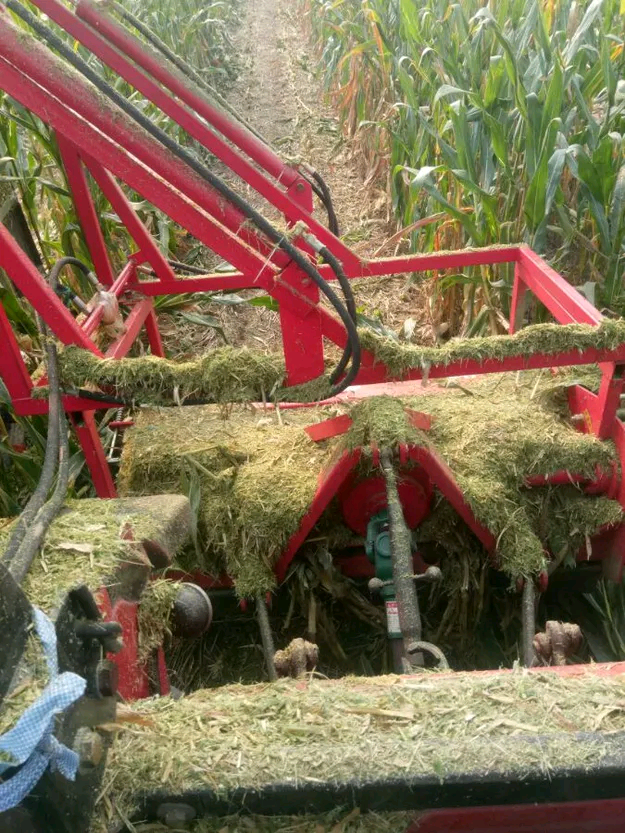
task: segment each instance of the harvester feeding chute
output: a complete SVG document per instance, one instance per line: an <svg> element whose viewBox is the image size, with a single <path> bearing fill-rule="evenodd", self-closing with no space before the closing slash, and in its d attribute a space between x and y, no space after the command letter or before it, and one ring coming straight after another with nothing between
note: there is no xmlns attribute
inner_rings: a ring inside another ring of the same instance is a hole
<svg viewBox="0 0 625 833"><path fill-rule="evenodd" d="M625 555L625 429L619 417L625 359L625 323L605 317L529 248L523 245L378 259L361 259L341 240L327 185L310 166L286 164L144 26L121 7L82 0L70 9L58 0L0 1L0 89L52 128L92 264L62 257L47 278L0 223L0 268L46 328L47 363L29 373L9 318L0 304L0 375L19 418L48 414L57 439L49 445L47 484L21 520L0 530L2 561L0 620L9 636L0 650L0 693L4 698L3 733L46 696L58 675L44 665L30 620L43 610L56 630L59 671L86 682L71 702L51 713L42 766L20 803L0 816L1 829L88 830L224 829L225 819L242 812L258 817L259 829L286 830L299 813L314 831L342 810L366 830L617 830L625 807L623 665L577 665L584 636L575 622L537 621L538 598L565 577L574 594L601 577L620 582ZM509 333L427 347L401 342L360 326L351 282L476 266L515 272ZM301 637L276 653L275 617L267 604L316 547L324 549L324 582L337 575L369 601L360 614L385 621L394 676L318 680L312 675L324 649ZM228 345L183 363L165 358L154 297L262 289L277 304L283 352L274 355ZM210 628L214 608L233 595L258 618L269 685L203 687L182 698L170 679L164 647L170 638L199 638ZM447 649L445 633L479 622L484 589L491 581L505 588L508 609L515 608L521 668L458 673L472 662ZM138 193L233 268L203 275L167 259L132 205ZM207 154L193 154L104 79L86 50L182 128ZM64 502L67 420L82 448L98 498ZM94 204L99 188L135 244L132 252L108 251ZM41 744L22 760L9 755L0 790L22 776ZM548 312L549 323L524 326L530 300ZM83 274L90 298L62 278L70 266ZM243 199L233 180L260 195L263 211ZM97 423L105 412L112 444L104 449ZM202 158L218 158L230 172L227 182ZM315 194L328 211L328 227L312 212ZM74 754L74 768L63 769L58 743ZM280 230L264 216L269 208L285 220ZM436 626L431 612L446 599ZM58 464L57 489L46 503Z"/></svg>

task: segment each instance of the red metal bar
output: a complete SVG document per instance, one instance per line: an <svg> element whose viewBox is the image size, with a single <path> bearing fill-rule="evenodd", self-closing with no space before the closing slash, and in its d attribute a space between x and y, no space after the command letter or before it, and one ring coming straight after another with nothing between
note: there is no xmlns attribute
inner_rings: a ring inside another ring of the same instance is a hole
<svg viewBox="0 0 625 833"><path fill-rule="evenodd" d="M509 334L512 335L522 327L525 314L528 291L529 291L522 278L522 270L518 262L515 265L515 274L511 304L509 326Z"/></svg>
<svg viewBox="0 0 625 833"><path fill-rule="evenodd" d="M174 187L131 156L125 148L117 144L76 114L31 79L30 75L36 73L37 65L52 57L43 50L40 56L24 48L20 63L25 64L25 74L0 57L0 87L54 128L70 132L76 145L86 154L95 154L111 172L121 177L134 189L186 228L197 238L249 276L249 284L253 285L276 269L260 252L254 251L242 241L243 230L240 237L232 233L201 208L192 203L178 188ZM4 26L5 18L0 8L0 52L16 50L15 37L10 26ZM51 67L41 66L44 81L48 71L57 73L56 81L60 85L62 76L57 65ZM97 110L99 106L89 90L81 90L89 99L90 106ZM104 123L107 117L102 113ZM117 114L117 122L122 118Z"/></svg>
<svg viewBox="0 0 625 833"><path fill-rule="evenodd" d="M421 379L425 376L430 379L445 378L455 376L465 376L563 366L573 366L614 361L622 364L625 360L625 344L613 349L605 349L589 348L582 352L574 350L552 354L537 353L530 356L519 356L502 359L468 360L458 361L445 365L436 365L431 367L427 374L420 369L416 368L401 376L403 380ZM390 380L386 366L377 362L373 367L366 368L361 371L355 384L365 384L376 383Z"/></svg>
<svg viewBox="0 0 625 833"><path fill-rule="evenodd" d="M90 470L98 497L105 498L117 498L117 492L101 441L92 411L85 411L80 414L73 414L70 418L81 445L88 466Z"/></svg>
<svg viewBox="0 0 625 833"><path fill-rule="evenodd" d="M382 258L365 262L362 276L372 276L395 275L407 272L417 272L455 269L473 265L491 265L499 263L508 263L517 261L523 247L515 246L497 246L478 249L467 248L456 252L439 252L428 254L416 254L396 257ZM347 277L357 277L349 272Z"/></svg>
<svg viewBox="0 0 625 833"><path fill-rule="evenodd" d="M492 533L476 519L461 490L457 483L452 471L446 463L433 450L422 447L407 446L407 456L422 467L435 487L439 490L482 543L487 551L491 553L495 551L496 541Z"/></svg>
<svg viewBox="0 0 625 833"><path fill-rule="evenodd" d="M319 300L320 292L316 285L304 285L306 281L302 280L302 274L296 266L289 266L283 273L280 279L280 287L293 287L297 292L297 300L279 288L277 282L272 292L275 297L284 301L280 305L280 318L283 349L287 374L287 384L294 385L322 376L325 370L324 352L321 326ZM301 302L307 306L300 307ZM303 307L306 311L302 315Z"/></svg>
<svg viewBox="0 0 625 833"><path fill-rule="evenodd" d="M0 301L0 377L3 381L12 400L29 397L33 386L32 382L2 303Z"/></svg>
<svg viewBox="0 0 625 833"><path fill-rule="evenodd" d="M519 249L519 264L523 282L547 308L558 322L563 324L570 323L599 324L603 319L601 313L574 287L529 248L522 245Z"/></svg>
<svg viewBox="0 0 625 833"><path fill-rule="evenodd" d="M101 355L93 343L81 329L70 313L40 274L32 262L14 240L4 226L0 223L0 268L4 269L15 285L44 320L53 333L66 344L74 344ZM0 71L0 81L4 80Z"/></svg>
<svg viewBox="0 0 625 833"><path fill-rule="evenodd" d="M519 247L496 247L479 250L467 249L456 253L442 252L425 255L421 254L378 259L354 264L348 262L344 264L345 272L349 279L357 279L371 277L393 276L409 272L414 273L476 265L516 262L519 251ZM242 288L246 285L243 281L225 286L218 286L216 282L224 279L239 280L241 276L233 275L225 276L216 274L196 277L178 278L174 284L165 288L154 282L151 289L149 283L141 286L145 294L161 294L163 289L168 292L188 293L230 288ZM336 276L328 265L319 265L318 270L325 281L336 281Z"/></svg>
<svg viewBox="0 0 625 833"><path fill-rule="evenodd" d="M121 599L114 603L110 616L112 621L118 622L123 627L123 646L121 651L114 656L119 672L119 693L125 701L147 698L150 694L149 678L146 667L139 662L138 646L139 638L138 611L138 603Z"/></svg>
<svg viewBox="0 0 625 833"><path fill-rule="evenodd" d="M345 451L341 456L327 471L322 473L317 490L309 511L303 519L298 530L289 540L286 547L275 566L274 571L278 582L282 582L286 575L289 565L315 524L359 461L361 456L360 448L353 451Z"/></svg>
<svg viewBox="0 0 625 833"><path fill-rule="evenodd" d="M619 833L624 829L625 799L603 799L594 801L563 803L496 806L435 810L420 815L405 833L600 833ZM622 666L618 673L623 673ZM540 672L547 670L541 667Z"/></svg>
<svg viewBox="0 0 625 833"><path fill-rule="evenodd" d="M72 143L61 133L57 133L57 140L73 201L83 233L93 261L95 272L101 284L107 287L113 286L114 281L114 273L108 255L106 246L80 157Z"/></svg>
<svg viewBox="0 0 625 833"><path fill-rule="evenodd" d="M339 258L358 260L352 251L283 191L208 127L195 113L199 113L211 124L216 111L200 99L191 103L193 113L187 109L137 67L149 65L167 76L162 64L158 65L119 25L101 14L90 3L81 3L79 16L90 22L98 31L91 29L56 0L35 0L35 5L92 52L158 107L287 217L292 224L299 220L304 220L312 233L333 250ZM178 93L179 99L189 104L193 96L184 85L177 85L181 88ZM130 62L109 44L117 45L123 52L128 47L136 64ZM302 181L296 187L306 188L307 184ZM104 32L105 41L98 32Z"/></svg>
<svg viewBox="0 0 625 833"><path fill-rule="evenodd" d="M119 403L103 401L94 402L94 400L75 396L68 395L62 397L63 406L65 411L69 414L77 412L81 413L87 410L117 408L119 407ZM14 409L17 414L21 416L30 416L48 413L48 404L47 399L41 398L28 398L26 399L15 399L12 403Z"/></svg>
<svg viewBox="0 0 625 833"><path fill-rule="evenodd" d="M146 330L151 350L152 355L163 357L165 356L164 349L160 333L156 313L152 307L147 317L145 323Z"/></svg>
<svg viewBox="0 0 625 833"><path fill-rule="evenodd" d="M320 442L346 433L353 423L352 419L347 413L309 426L304 429L310 438L315 442Z"/></svg>
<svg viewBox="0 0 625 833"><path fill-rule="evenodd" d="M176 280L168 281L153 280L150 276L129 285L128 289L137 291L147 296L173 295L191 293L230 291L248 288L254 285L257 289L257 282L251 281L249 276L237 271L233 272L208 274L194 278L177 277Z"/></svg>
<svg viewBox="0 0 625 833"><path fill-rule="evenodd" d="M176 275L145 226L141 221L121 188L112 176L94 158L86 157L87 166L102 192L126 227L141 253L142 257L149 262L159 279L170 282L176 280Z"/></svg>
<svg viewBox="0 0 625 833"><path fill-rule="evenodd" d="M620 406L620 399L624 386L623 372L625 368L621 365L608 364L604 369L601 383L596 402L597 409L593 417L593 432L601 439L608 439L612 434L614 424L617 418L616 414Z"/></svg>
<svg viewBox="0 0 625 833"><path fill-rule="evenodd" d="M105 354L105 358L113 358L117 359L123 357L131 347L149 315L153 312L152 299L143 299L135 304L124 323L125 327L125 331L123 335L112 344L107 350Z"/></svg>

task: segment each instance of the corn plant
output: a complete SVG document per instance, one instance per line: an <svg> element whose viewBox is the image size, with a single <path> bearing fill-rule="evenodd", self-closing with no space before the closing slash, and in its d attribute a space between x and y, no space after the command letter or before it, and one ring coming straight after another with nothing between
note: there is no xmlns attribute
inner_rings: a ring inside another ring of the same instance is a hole
<svg viewBox="0 0 625 833"><path fill-rule="evenodd" d="M325 82L341 111L345 128L363 148L367 158L382 154L391 174L390 189L399 224L411 228L412 248L424 251L463 246L526 242L555 263L601 305L620 312L625 308L622 286L625 221L625 93L622 13L617 0L505 0L501 2L418 0L306 0L310 24L321 55ZM435 297L450 313L461 306L464 333L504 327L510 299L511 271L474 269L435 282Z"/></svg>

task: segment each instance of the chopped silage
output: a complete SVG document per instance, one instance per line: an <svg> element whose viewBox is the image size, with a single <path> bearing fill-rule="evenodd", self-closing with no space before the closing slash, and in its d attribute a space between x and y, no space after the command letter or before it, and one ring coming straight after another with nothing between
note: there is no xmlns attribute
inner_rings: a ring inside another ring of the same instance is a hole
<svg viewBox="0 0 625 833"><path fill-rule="evenodd" d="M331 383L324 377L296 387L283 387L286 375L283 357L276 354L261 354L245 348L219 347L194 360L180 362L153 356L117 359L101 359L88 351L70 345L59 353L61 379L66 386L83 387L88 385L113 389L117 395L144 404L169 405L197 399L215 402L246 402L267 400L316 401L329 395ZM387 366L391 374L400 378L411 370L422 370L426 376L433 367L445 367L453 362L468 360L484 361L514 357L528 357L538 353L549 355L561 352L580 352L586 349L615 349L625 341L625 321L606 319L597 326L578 324L539 324L525 327L513 335L453 339L444 345L435 347L410 345L382 336L370 329L359 329L362 347Z"/></svg>
<svg viewBox="0 0 625 833"><path fill-rule="evenodd" d="M193 476L200 487L201 555L192 555L187 566L217 572L225 569L235 580L239 595L246 596L273 589L274 580L271 568L312 504L320 473L347 447L409 443L431 447L450 467L475 517L495 535L499 565L512 578L535 574L545 567L545 536L540 533L544 502L558 489L528 492L524 483L528 477L549 475L562 470L592 478L598 468L608 470L617 460L613 445L577 431L564 417L550 393L555 384L549 373L500 374L451 384L446 390L406 398L374 397L355 404L294 410L231 408L228 414L213 406L141 411L134 428L128 431L119 479L121 491L129 495L180 489L181 480ZM570 521L576 519L581 544L603 525L616 523L623 517L619 504L606 498L587 496L573 488L565 491L575 509L574 514L563 512L551 531L567 539L571 555L577 539L568 534ZM315 444L303 430L305 425L348 411L354 422L346 435ZM432 415L432 429L425 432L413 427L403 407Z"/></svg>
<svg viewBox="0 0 625 833"><path fill-rule="evenodd" d="M133 724L119 732L109 756L107 800L130 818L142 793L178 795L197 790L211 790L221 797L238 788L253 789L275 784L340 783L428 775L442 781L458 773L507 773L520 777L539 771L547 777L555 768L590 768L605 757L607 746L600 734L591 739L586 733L625 732L625 677L597 677L589 670L569 679L547 671L534 672L518 669L511 672L484 674L425 674L415 677L346 678L335 682L312 679L251 686L229 686L195 693L176 702L169 697L139 702L134 707L145 725Z"/></svg>
<svg viewBox="0 0 625 833"><path fill-rule="evenodd" d="M625 342L625 321L605 318L598 326L581 324L538 324L525 327L512 335L501 335L452 340L441 346L431 347L405 344L364 329L359 331L362 348L372 352L376 359L386 364L392 374L400 376L413 369L426 369L441 366L446 366L452 363L473 360L480 362L516 357L529 357L536 354L550 355L561 352L581 352L587 349L614 350Z"/></svg>
<svg viewBox="0 0 625 833"><path fill-rule="evenodd" d="M322 417L322 411L301 413L289 412L280 417L275 412L242 408L232 409L227 417L218 407L190 406L183 409L143 411L138 415L135 427L129 430L118 480L120 491L125 494L146 494L179 489L181 477L194 478L201 488L200 514L202 546L200 554L191 553L191 562L181 562L183 566L217 574L224 570L236 577L238 592L244 597L273 587L272 566L288 539L297 529L315 494L318 474L329 460L331 452L325 447L314 443L303 430L304 426Z"/></svg>
<svg viewBox="0 0 625 833"><path fill-rule="evenodd" d="M43 691L49 679L49 675L43 647L32 627L26 645L22 660L18 666L9 690L0 703L0 736L12 728L27 708L37 700ZM0 751L0 760L10 762L10 758L4 753Z"/></svg>
<svg viewBox="0 0 625 833"><path fill-rule="evenodd" d="M166 638L171 636L171 618L175 600L180 588L180 582L159 578L150 582L141 596L141 603L138 609L138 661L141 665L148 660L154 650L163 645Z"/></svg>
<svg viewBox="0 0 625 833"><path fill-rule="evenodd" d="M193 399L217 401L260 401L270 396L283 382L285 373L283 357L258 353L245 348L236 348L227 346L214 349L199 359L179 362L149 355L141 357L118 359L100 359L89 351L69 346L59 353L60 374L64 385L79 387L90 385L114 388L117 394L139 402L160 405L170 405Z"/></svg>
<svg viewBox="0 0 625 833"><path fill-rule="evenodd" d="M159 522L144 513L119 514L120 500L81 499L69 501L50 527L40 554L34 560L22 586L31 603L49 614L61 603L69 590L84 583L94 591L104 585L114 590L118 582L117 574L123 563L146 564L146 559L137 549L137 541L153 537ZM0 530L0 552L2 552L10 533L10 527ZM127 525L132 526L134 541L124 540L121 535Z"/></svg>

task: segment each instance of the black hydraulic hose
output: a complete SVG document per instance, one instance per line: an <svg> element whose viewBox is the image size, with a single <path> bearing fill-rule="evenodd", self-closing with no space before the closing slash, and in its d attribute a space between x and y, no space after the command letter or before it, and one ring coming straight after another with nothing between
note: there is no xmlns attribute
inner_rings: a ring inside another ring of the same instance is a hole
<svg viewBox="0 0 625 833"><path fill-rule="evenodd" d="M9 563L8 570L19 585L28 573L33 560L42 544L49 528L62 507L66 497L69 480L69 448L67 422L60 395L58 395L58 402L57 409L59 425L59 440L56 458L58 462L58 468L56 485L51 497L40 509L28 529L19 547ZM57 360L55 344L48 344L48 373Z"/></svg>
<svg viewBox="0 0 625 833"><path fill-rule="evenodd" d="M57 464L58 456L60 429L60 398L58 372L56 357L51 361L48 354L49 412L48 425L44 460L39 481L31 497L19 517L2 557L2 563L9 563L18 551L30 526L45 502L53 482Z"/></svg>
<svg viewBox="0 0 625 833"><path fill-rule="evenodd" d="M355 301L351 284L344 271L341 263L330 251L327 247L321 247L319 253L330 266L335 273L344 295L348 312L355 326L357 318L357 313ZM330 377L333 384L339 379L345 370L351 357L352 359L352 364L356 363L359 367L361 358L359 339L356 345L357 352L354 355L351 341L348 342L338 364Z"/></svg>
<svg viewBox="0 0 625 833"><path fill-rule="evenodd" d="M339 236L339 230L338 219L336 215L329 190L326 185L327 193L312 179L300 170L301 175L309 184L314 194L317 196L324 207L328 216L328 228L330 232L336 236Z"/></svg>
<svg viewBox="0 0 625 833"><path fill-rule="evenodd" d="M351 367L341 381L333 387L331 394L335 395L349 386L357 376L360 356L359 339L356 327L349 313L337 295L310 262L288 239L245 200L217 176L156 125L103 79L81 58L40 20L35 17L15 0L6 0L6 6L13 11L87 79L154 138L182 161L249 219L253 222L257 229L286 254L318 287L334 308L345 326L352 353Z"/></svg>
<svg viewBox="0 0 625 833"><path fill-rule="evenodd" d="M48 277L48 282L51 288L56 292L61 271L67 266L70 265L78 267L88 279L90 278L91 272L90 270L83 262L76 258L71 256L64 256L54 263Z"/></svg>
<svg viewBox="0 0 625 833"><path fill-rule="evenodd" d="M325 208L328 215L328 227L332 234L336 236L340 236L340 232L338 220L334 207L330 190L322 176L316 171L312 171L311 174L317 185L315 191L321 193L321 200Z"/></svg>
<svg viewBox="0 0 625 833"><path fill-rule="evenodd" d="M69 478L69 447L66 419L61 396L57 353L55 344L44 324L42 331L46 341L48 385L49 389L48 402L49 419L45 454L39 483L18 520L2 559L18 584L24 579L49 527L61 508L66 496ZM60 272L66 265L75 265L89 275L89 269L77 258L65 257L55 263L48 276L48 282L52 290L57 291ZM46 501L58 465L56 485L51 497Z"/></svg>
<svg viewBox="0 0 625 833"><path fill-rule="evenodd" d="M211 96L235 118L260 140L266 145L270 145L267 139L263 136L241 116L217 90L213 87L186 61L170 49L164 41L137 17L118 3L114 3L113 7L118 14L135 29L156 49L172 63L190 80L195 83ZM338 219L332 201L330 190L319 173L310 168L310 173L314 181L310 183L314 191L326 209L328 216L328 229L336 236L340 235Z"/></svg>

